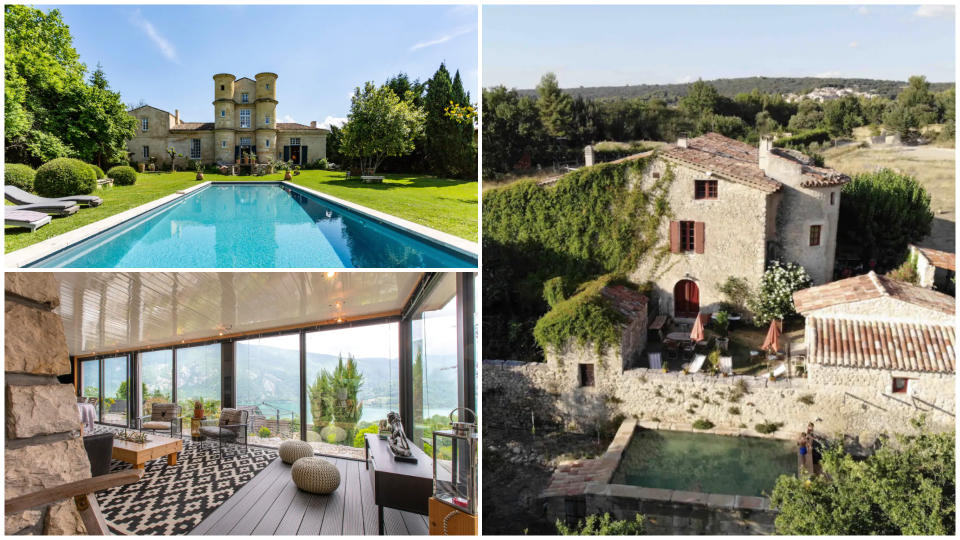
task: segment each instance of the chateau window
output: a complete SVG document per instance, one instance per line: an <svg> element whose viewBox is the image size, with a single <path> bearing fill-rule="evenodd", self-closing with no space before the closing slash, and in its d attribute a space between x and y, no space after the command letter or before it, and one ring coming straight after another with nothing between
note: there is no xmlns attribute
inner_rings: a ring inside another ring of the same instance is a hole
<svg viewBox="0 0 960 540"><path fill-rule="evenodd" d="M225 85L220 85L220 89L221 91L225 90Z"/></svg>
<svg viewBox="0 0 960 540"><path fill-rule="evenodd" d="M240 109L240 128L247 128L251 127L251 111L248 109Z"/></svg>
<svg viewBox="0 0 960 540"><path fill-rule="evenodd" d="M150 155L149 154L149 146L144 146L142 147L143 153L143 157L145 160L149 159Z"/></svg>
<svg viewBox="0 0 960 540"><path fill-rule="evenodd" d="M830 191L830 205L835 205L835 192Z"/></svg>
<svg viewBox="0 0 960 540"><path fill-rule="evenodd" d="M190 158L196 160L201 158L201 139L191 139Z"/></svg>
<svg viewBox="0 0 960 540"><path fill-rule="evenodd" d="M813 225L810 227L809 244L811 246L819 246L821 239L821 233L822 225Z"/></svg>
<svg viewBox="0 0 960 540"><path fill-rule="evenodd" d="M269 115L268 115L266 116L265 117L265 124L268 125L269 125L271 120Z"/></svg>
<svg viewBox="0 0 960 540"><path fill-rule="evenodd" d="M149 120L146 116L141 119L141 125L142 125L141 129L142 131L146 131L148 130Z"/></svg>
<svg viewBox="0 0 960 540"><path fill-rule="evenodd" d="M250 146L251 144L251 138L241 137L240 140L240 146Z"/></svg>
<svg viewBox="0 0 960 540"><path fill-rule="evenodd" d="M590 387L595 386L594 369L594 364L579 364L579 379L581 387Z"/></svg>
<svg viewBox="0 0 960 540"><path fill-rule="evenodd" d="M270 140L268 139L266 140L265 141L265 147L268 148L270 147Z"/></svg>
<svg viewBox="0 0 960 540"><path fill-rule="evenodd" d="M220 112L220 116L223 117L225 117L225 110L221 110Z"/></svg>
<svg viewBox="0 0 960 540"><path fill-rule="evenodd" d="M226 148L227 144L227 142L226 140L222 140L221 143L221 148Z"/></svg>
<svg viewBox="0 0 960 540"><path fill-rule="evenodd" d="M695 180L695 199L717 199L718 188L718 184L717 180Z"/></svg>
<svg viewBox="0 0 960 540"><path fill-rule="evenodd" d="M894 377L892 380L892 393L908 393L909 379L907 378Z"/></svg>
<svg viewBox="0 0 960 540"><path fill-rule="evenodd" d="M705 253L704 245L705 231L705 222L685 221L671 221L669 225L669 233L670 249L671 253L676 253L693 252L699 254Z"/></svg>
<svg viewBox="0 0 960 540"><path fill-rule="evenodd" d="M300 144L300 138L298 137L296 138L290 138L290 143L288 143L292 146L299 146Z"/></svg>
<svg viewBox="0 0 960 540"><path fill-rule="evenodd" d="M695 246L695 222L689 221L680 221L680 247L681 251L693 251Z"/></svg>
<svg viewBox="0 0 960 540"><path fill-rule="evenodd" d="M248 103L249 101L249 97L248 93L241 93L241 102L244 103Z"/></svg>
<svg viewBox="0 0 960 540"><path fill-rule="evenodd" d="M266 83L265 86L266 90L269 90L270 88L270 83Z"/></svg>

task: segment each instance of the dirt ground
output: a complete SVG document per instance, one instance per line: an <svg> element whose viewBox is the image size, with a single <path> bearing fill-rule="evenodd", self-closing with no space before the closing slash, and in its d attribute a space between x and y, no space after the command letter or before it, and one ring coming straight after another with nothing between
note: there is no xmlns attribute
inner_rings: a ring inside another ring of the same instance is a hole
<svg viewBox="0 0 960 540"><path fill-rule="evenodd" d="M890 168L902 174L907 174L916 178L930 193L934 219L932 234L919 243L926 246L951 252L955 252L955 234L956 212L955 189L955 149L929 145L919 146L879 146L864 148L841 147L824 151L825 164L849 175L865 172L871 172L880 168Z"/></svg>

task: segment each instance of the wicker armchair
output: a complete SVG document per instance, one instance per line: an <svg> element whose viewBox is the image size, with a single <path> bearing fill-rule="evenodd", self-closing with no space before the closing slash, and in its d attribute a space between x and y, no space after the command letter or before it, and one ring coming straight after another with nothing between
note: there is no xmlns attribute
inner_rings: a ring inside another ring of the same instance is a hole
<svg viewBox="0 0 960 540"><path fill-rule="evenodd" d="M217 440L221 458L224 443L234 444L236 445L243 444L245 452L248 447L248 429L249 411L240 409L224 408L221 412L218 425L214 426L201 426L199 429L200 434L207 438ZM201 440L201 448L205 443Z"/></svg>
<svg viewBox="0 0 960 540"><path fill-rule="evenodd" d="M181 430L181 407L173 403L154 403L151 410L151 414L140 417L139 422L140 431L148 430L151 431L168 431L171 437L179 437Z"/></svg>

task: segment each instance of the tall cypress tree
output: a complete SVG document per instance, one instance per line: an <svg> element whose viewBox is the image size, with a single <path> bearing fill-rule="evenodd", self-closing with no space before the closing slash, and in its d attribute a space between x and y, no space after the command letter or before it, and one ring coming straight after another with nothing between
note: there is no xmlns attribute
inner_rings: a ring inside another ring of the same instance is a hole
<svg viewBox="0 0 960 540"><path fill-rule="evenodd" d="M426 115L425 128L425 151L427 163L431 172L439 176L448 176L455 160L451 153L456 137L454 121L446 116L445 110L453 99L452 81L445 66L442 62L439 68L427 83L427 91L424 100L424 107Z"/></svg>
<svg viewBox="0 0 960 540"><path fill-rule="evenodd" d="M457 169L452 175L466 179L476 179L477 148L474 139L474 127L473 122L455 122L456 141L455 154L457 158ZM453 102L464 107L470 105L470 93L465 91L458 69L454 77L452 86Z"/></svg>

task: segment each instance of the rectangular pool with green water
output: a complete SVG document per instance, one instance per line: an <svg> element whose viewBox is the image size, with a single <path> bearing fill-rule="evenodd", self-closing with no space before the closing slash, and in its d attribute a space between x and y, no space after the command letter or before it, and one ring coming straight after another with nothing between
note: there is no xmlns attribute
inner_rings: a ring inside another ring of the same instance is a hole
<svg viewBox="0 0 960 540"><path fill-rule="evenodd" d="M684 432L640 429L635 432L610 483L695 492L768 497L780 475L797 473L797 465L794 444L788 441Z"/></svg>

